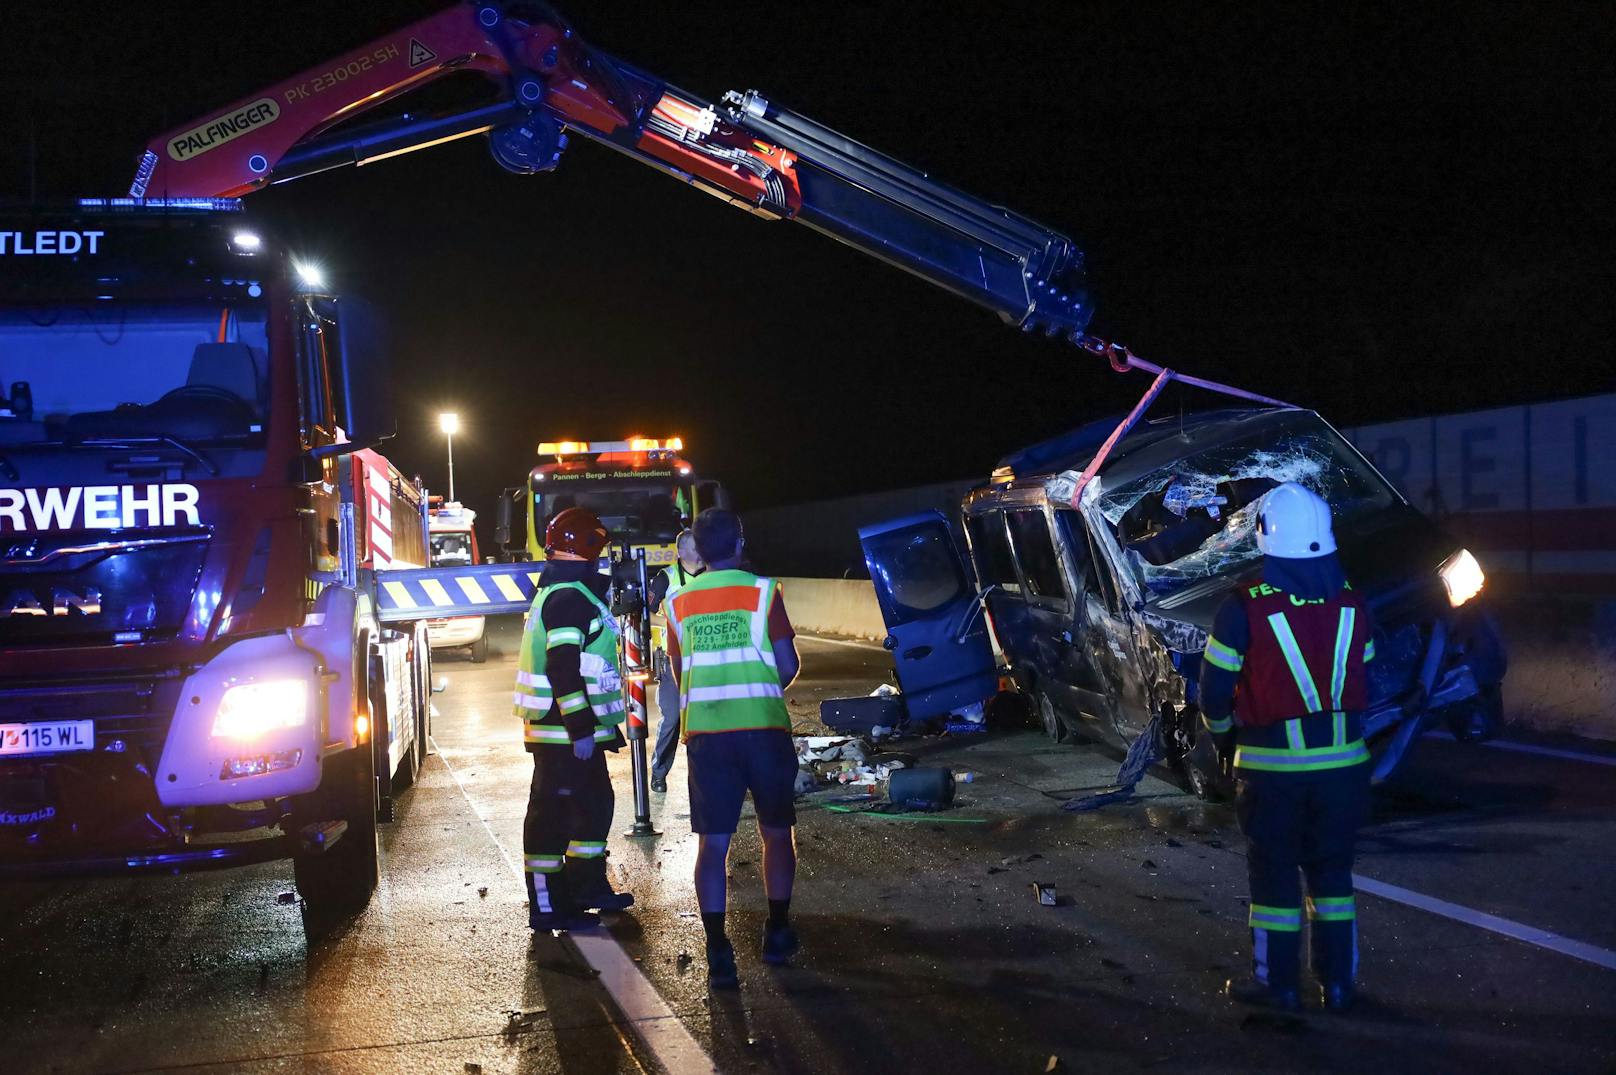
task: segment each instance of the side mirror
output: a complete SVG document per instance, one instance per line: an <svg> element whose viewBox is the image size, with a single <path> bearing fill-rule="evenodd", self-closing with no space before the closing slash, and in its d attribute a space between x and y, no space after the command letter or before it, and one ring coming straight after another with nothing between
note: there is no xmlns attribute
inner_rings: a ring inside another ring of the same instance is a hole
<svg viewBox="0 0 1616 1075"><path fill-rule="evenodd" d="M502 491L496 505L494 532L496 545L503 549L508 547L511 543L512 513L513 500L511 494L512 490L507 489Z"/></svg>
<svg viewBox="0 0 1616 1075"><path fill-rule="evenodd" d="M338 299L324 298L314 300L321 314L336 321L337 362L329 372L336 391L339 420L348 436L355 442L377 441L389 437L396 428L391 396L392 378L388 375L391 355L385 320L373 305L352 296Z"/></svg>

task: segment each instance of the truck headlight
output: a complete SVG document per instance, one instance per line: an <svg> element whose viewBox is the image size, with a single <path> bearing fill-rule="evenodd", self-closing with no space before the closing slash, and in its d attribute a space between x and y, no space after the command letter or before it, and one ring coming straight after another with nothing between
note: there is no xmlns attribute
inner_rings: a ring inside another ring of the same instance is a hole
<svg viewBox="0 0 1616 1075"><path fill-rule="evenodd" d="M1456 608L1461 606L1481 592L1485 583L1485 575L1476 558L1466 549L1461 549L1446 560L1439 568L1439 574L1447 591L1451 606Z"/></svg>
<svg viewBox="0 0 1616 1075"><path fill-rule="evenodd" d="M211 734L217 738L252 739L277 729L303 725L307 718L309 687L305 680L289 679L239 684L228 688L221 697Z"/></svg>

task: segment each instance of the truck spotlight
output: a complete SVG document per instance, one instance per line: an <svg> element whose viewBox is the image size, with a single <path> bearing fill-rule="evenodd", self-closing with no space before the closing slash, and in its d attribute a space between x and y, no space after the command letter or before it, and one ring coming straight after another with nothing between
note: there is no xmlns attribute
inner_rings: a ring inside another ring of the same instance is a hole
<svg viewBox="0 0 1616 1075"><path fill-rule="evenodd" d="M318 266L309 262L293 261L293 268L302 287L308 290L319 290L324 288L326 283L323 270Z"/></svg>
<svg viewBox="0 0 1616 1075"><path fill-rule="evenodd" d="M665 447L675 452L682 451L684 447L683 441L681 437L674 437L668 439L665 443Z"/></svg>
<svg viewBox="0 0 1616 1075"><path fill-rule="evenodd" d="M232 237L232 242L239 250L249 252L257 252L262 246L262 241L260 236L253 232L243 230L235 232Z"/></svg>
<svg viewBox="0 0 1616 1075"><path fill-rule="evenodd" d="M300 678L240 684L228 688L221 698L211 733L215 738L252 739L274 730L303 725L307 719L308 685Z"/></svg>
<svg viewBox="0 0 1616 1075"><path fill-rule="evenodd" d="M1451 606L1457 609L1481 592L1485 583L1485 575L1476 558L1466 549L1462 548L1443 562L1438 571L1447 592Z"/></svg>

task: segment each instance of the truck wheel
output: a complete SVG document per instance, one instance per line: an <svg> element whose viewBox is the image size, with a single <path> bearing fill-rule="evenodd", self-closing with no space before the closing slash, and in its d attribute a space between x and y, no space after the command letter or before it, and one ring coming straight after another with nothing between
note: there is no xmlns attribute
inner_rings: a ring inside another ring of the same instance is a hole
<svg viewBox="0 0 1616 1075"><path fill-rule="evenodd" d="M321 786L293 813L297 823L291 837L298 841L302 824L334 820L345 821L347 827L335 844L321 852L296 851L293 861L295 886L311 909L322 912L355 912L366 907L379 876L375 782L372 750L366 745L331 756L323 761Z"/></svg>
<svg viewBox="0 0 1616 1075"><path fill-rule="evenodd" d="M488 652L488 640L485 628L485 634L470 646L470 658L473 663L481 664L487 662Z"/></svg>
<svg viewBox="0 0 1616 1075"><path fill-rule="evenodd" d="M1037 706L1041 724L1045 734L1053 743L1064 744L1073 741L1074 735L1064 722L1055 706L1047 694L1040 691L1037 696Z"/></svg>

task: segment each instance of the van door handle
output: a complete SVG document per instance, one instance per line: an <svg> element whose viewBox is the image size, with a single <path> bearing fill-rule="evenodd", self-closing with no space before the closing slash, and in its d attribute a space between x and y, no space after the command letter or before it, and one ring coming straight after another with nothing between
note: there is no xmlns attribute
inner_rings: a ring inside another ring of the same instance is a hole
<svg viewBox="0 0 1616 1075"><path fill-rule="evenodd" d="M932 652L932 647L928 645L914 647L905 651L902 655L904 659L915 660L922 659L927 656Z"/></svg>

